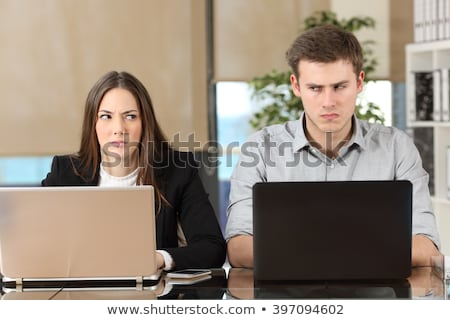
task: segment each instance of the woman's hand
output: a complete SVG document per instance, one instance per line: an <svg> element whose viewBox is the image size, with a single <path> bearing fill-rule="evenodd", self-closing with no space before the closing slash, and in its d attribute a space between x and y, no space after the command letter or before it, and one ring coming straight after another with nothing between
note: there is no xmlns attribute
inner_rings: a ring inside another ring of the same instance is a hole
<svg viewBox="0 0 450 320"><path fill-rule="evenodd" d="M163 256L158 252L156 252L156 256L157 266L158 269L163 269L165 266L165 262Z"/></svg>

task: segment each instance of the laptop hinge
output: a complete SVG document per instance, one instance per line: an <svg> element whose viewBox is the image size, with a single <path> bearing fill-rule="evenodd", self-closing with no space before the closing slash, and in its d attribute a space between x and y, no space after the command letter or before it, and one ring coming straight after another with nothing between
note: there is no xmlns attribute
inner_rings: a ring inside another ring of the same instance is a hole
<svg viewBox="0 0 450 320"><path fill-rule="evenodd" d="M137 276L136 279L136 290L143 290L143 286L144 282L143 276Z"/></svg>
<svg viewBox="0 0 450 320"><path fill-rule="evenodd" d="M15 279L16 287L16 291L21 292L23 291L23 278L17 278Z"/></svg>

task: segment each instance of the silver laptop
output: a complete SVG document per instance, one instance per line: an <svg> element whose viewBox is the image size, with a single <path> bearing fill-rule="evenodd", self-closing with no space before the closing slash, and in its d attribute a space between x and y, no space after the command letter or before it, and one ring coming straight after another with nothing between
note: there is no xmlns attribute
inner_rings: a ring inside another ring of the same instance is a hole
<svg viewBox="0 0 450 320"><path fill-rule="evenodd" d="M104 281L132 281L139 285L146 279L157 279L154 191L152 186L118 188L84 187L49 187L19 188L0 188L0 272L3 276L3 285L13 283L17 285L31 284L36 281L47 282L94 281L98 283Z"/></svg>

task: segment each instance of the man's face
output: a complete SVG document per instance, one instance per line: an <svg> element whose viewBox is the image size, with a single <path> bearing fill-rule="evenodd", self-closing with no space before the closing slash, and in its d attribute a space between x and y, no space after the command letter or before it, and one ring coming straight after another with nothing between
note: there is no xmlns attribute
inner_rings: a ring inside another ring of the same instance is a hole
<svg viewBox="0 0 450 320"><path fill-rule="evenodd" d="M364 72L362 71L356 76L351 63L343 60L339 60L331 63L320 63L301 60L298 66L299 76L298 80L294 75L291 75L291 82L294 94L302 99L306 118L306 127L308 132L313 138L318 140L328 132L343 138L350 132L352 123L351 119L355 109L356 99L363 87Z"/></svg>

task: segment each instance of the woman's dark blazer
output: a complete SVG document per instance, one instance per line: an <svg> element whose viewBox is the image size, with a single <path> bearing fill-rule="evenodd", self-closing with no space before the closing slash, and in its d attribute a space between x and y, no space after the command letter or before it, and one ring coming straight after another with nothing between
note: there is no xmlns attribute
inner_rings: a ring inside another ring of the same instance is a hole
<svg viewBox="0 0 450 320"><path fill-rule="evenodd" d="M162 193L171 205L163 205L160 212L156 214L156 232L157 248L170 252L175 264L175 269L194 268L206 268L221 267L225 261L226 253L226 245L219 225L213 209L199 176L197 166L192 153L171 150L164 161L155 166L155 172L158 185ZM50 171L42 182L42 186L94 186L98 185L99 176L97 167L97 173L93 180L87 181L81 177L75 172L74 167L79 173L80 163L78 158L68 155L54 157ZM178 247L177 226L178 218L188 245L184 247ZM155 202L156 211L159 205Z"/></svg>

